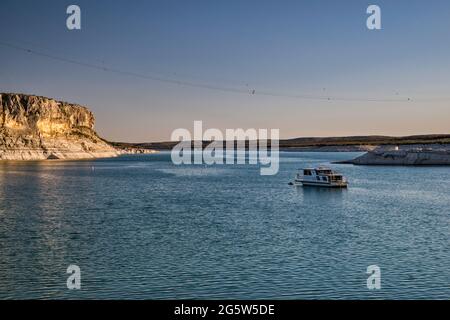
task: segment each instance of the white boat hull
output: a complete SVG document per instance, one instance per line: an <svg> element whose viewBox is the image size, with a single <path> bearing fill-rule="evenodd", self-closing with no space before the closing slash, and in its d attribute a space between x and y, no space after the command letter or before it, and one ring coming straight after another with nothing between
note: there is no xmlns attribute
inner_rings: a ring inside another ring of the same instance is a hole
<svg viewBox="0 0 450 320"><path fill-rule="evenodd" d="M328 182L316 181L298 180L294 180L294 185L311 186L316 187L335 188L347 188L347 182L332 183Z"/></svg>

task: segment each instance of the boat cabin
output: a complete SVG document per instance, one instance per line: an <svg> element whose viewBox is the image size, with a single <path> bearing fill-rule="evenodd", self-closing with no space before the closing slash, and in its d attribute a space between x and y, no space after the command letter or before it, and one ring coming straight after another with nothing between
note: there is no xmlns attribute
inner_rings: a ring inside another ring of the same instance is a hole
<svg viewBox="0 0 450 320"><path fill-rule="evenodd" d="M338 173L327 167L319 167L315 168L310 168L300 169L293 184L301 184L305 186L312 186L331 187L346 188L348 184L347 180L342 174Z"/></svg>
<svg viewBox="0 0 450 320"><path fill-rule="evenodd" d="M332 170L328 168L316 168L318 169L306 168L308 169L303 169L303 177L311 179L314 179L318 181L331 182L342 182L344 177L340 174L336 173Z"/></svg>

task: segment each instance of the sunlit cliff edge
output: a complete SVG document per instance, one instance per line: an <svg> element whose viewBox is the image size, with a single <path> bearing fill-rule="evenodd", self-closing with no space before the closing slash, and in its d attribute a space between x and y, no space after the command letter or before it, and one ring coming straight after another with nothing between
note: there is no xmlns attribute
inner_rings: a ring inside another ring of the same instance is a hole
<svg viewBox="0 0 450 320"><path fill-rule="evenodd" d="M0 93L0 160L33 160L56 159L81 159L113 157L123 153L100 138L94 130L94 116L87 108L79 105L59 101L49 98L32 95L9 93Z"/></svg>

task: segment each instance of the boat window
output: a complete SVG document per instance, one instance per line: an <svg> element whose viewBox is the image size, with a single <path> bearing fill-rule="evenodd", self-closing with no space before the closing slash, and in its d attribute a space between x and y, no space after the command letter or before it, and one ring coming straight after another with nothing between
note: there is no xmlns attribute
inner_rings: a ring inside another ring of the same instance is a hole
<svg viewBox="0 0 450 320"><path fill-rule="evenodd" d="M311 175L311 171L309 170L304 170L304 175L310 176Z"/></svg>
<svg viewBox="0 0 450 320"><path fill-rule="evenodd" d="M316 177L319 182L320 180L320 176L318 176Z"/></svg>

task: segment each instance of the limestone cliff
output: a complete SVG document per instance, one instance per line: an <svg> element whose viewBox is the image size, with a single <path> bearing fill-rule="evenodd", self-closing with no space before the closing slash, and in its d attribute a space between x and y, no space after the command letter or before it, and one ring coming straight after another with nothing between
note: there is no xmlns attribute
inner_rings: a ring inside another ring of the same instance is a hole
<svg viewBox="0 0 450 320"><path fill-rule="evenodd" d="M79 159L103 157L113 157L119 154L117 150L100 138L94 130L94 116L88 109L82 106L58 101L48 98L31 95L4 93L0 93L0 160L32 160L55 159Z"/></svg>

